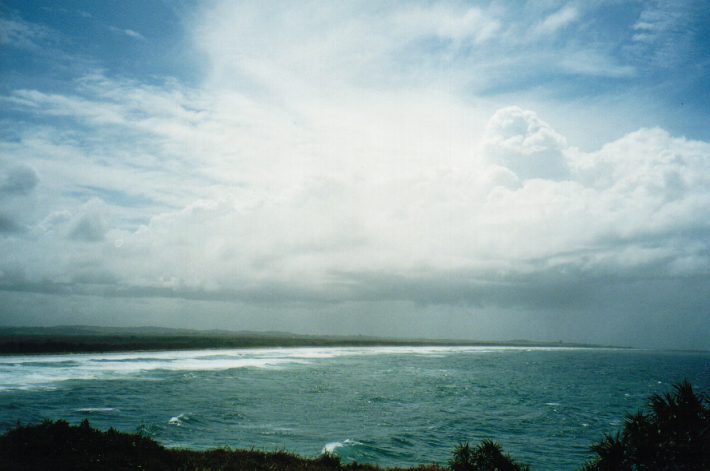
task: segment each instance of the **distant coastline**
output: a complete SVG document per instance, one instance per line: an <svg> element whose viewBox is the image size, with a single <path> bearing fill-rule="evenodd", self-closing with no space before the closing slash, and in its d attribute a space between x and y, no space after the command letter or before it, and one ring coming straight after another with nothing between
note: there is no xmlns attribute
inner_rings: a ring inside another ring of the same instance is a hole
<svg viewBox="0 0 710 471"><path fill-rule="evenodd" d="M0 355L23 354L96 353L130 351L182 350L287 347L439 346L506 347L617 348L627 347L607 346L581 343L532 341L527 340L490 341L453 339L397 338L361 336L308 335L279 332L263 332L216 330L196 330L155 327L56 326L52 327L0 327Z"/></svg>

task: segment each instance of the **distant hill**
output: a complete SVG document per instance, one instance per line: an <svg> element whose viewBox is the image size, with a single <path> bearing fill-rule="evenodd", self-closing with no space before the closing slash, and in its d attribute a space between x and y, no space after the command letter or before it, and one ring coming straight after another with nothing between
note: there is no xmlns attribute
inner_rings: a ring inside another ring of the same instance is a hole
<svg viewBox="0 0 710 471"><path fill-rule="evenodd" d="M512 346L535 347L572 347L601 348L599 345L559 342L540 342L525 340L489 341L453 339L399 338L362 336L309 335L284 332L264 332L217 330L193 330L150 326L146 327L61 326L48 327L0 327L0 354L66 353L147 350L168 350L222 348L367 346Z"/></svg>

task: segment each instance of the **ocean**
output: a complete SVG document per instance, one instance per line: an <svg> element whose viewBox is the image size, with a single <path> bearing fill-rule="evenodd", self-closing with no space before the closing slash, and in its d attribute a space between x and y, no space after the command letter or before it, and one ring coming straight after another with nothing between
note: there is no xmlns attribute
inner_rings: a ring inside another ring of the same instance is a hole
<svg viewBox="0 0 710 471"><path fill-rule="evenodd" d="M433 462L446 463L456 443L492 438L518 461L530 464L533 470L575 470L591 457L589 446L607 433L621 429L625 414L643 407L649 394L671 391L672 384L686 378L700 391L710 392L710 353L672 352L613 349L484 347L367 347L359 348L287 348L19 356L0 356L0 432L16 425L62 418L75 423L87 417L94 427L133 432L140 430L167 446L199 449L224 447L290 451L312 457L328 450L345 460L388 465L410 465Z"/></svg>

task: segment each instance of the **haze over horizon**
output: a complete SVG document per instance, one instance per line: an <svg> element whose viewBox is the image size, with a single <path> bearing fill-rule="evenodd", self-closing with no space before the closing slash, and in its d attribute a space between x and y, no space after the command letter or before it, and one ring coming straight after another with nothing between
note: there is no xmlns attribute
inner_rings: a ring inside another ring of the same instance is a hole
<svg viewBox="0 0 710 471"><path fill-rule="evenodd" d="M710 8L702 1L371 2L53 1L3 1L0 11L0 325L154 325L205 329L274 330L304 333L503 340L516 338L650 347L710 349Z"/></svg>

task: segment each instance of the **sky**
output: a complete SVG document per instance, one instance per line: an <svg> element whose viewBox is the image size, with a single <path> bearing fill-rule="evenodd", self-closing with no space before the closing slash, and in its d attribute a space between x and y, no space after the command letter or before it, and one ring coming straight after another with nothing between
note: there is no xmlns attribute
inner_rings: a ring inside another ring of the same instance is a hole
<svg viewBox="0 0 710 471"><path fill-rule="evenodd" d="M0 325L137 325L439 338L557 340L656 348L710 349L710 5L703 1L359 1L44 1L0 1Z"/></svg>

